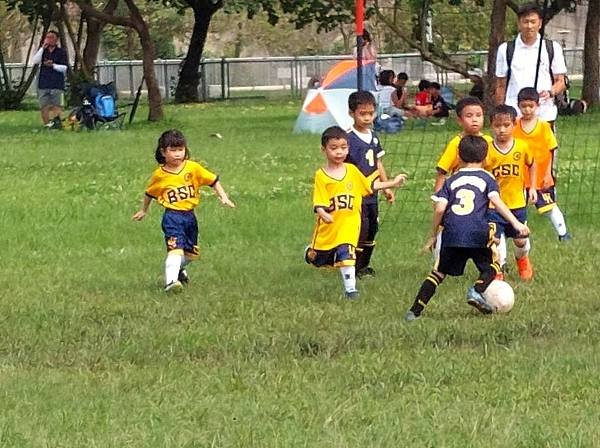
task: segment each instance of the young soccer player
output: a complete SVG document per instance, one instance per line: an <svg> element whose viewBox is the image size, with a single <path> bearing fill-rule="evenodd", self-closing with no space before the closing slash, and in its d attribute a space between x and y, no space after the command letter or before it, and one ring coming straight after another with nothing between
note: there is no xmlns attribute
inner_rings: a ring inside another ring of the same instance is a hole
<svg viewBox="0 0 600 448"><path fill-rule="evenodd" d="M525 189L526 177L528 182L535 184L536 169L533 165L533 155L527 143L513 137L517 114L516 110L512 106L500 105L494 108L490 116L494 139L490 145L486 162L484 166L495 178L499 186L500 196L511 212L521 223L527 223L527 199ZM507 253L506 238L512 238L515 246L514 251L520 277L527 282L533 278L533 269L529 259L530 243L529 238L524 238L518 235L507 221L495 210L491 208L489 217L490 221L496 224L496 236L499 240L498 248L499 264L504 269ZM535 203L537 197L535 189L530 189L528 195L531 202ZM497 278L504 278L501 271Z"/></svg>
<svg viewBox="0 0 600 448"><path fill-rule="evenodd" d="M160 165L153 173L145 192L142 208L132 216L138 222L146 216L153 198L165 209L162 220L162 225L167 251L165 266L165 292L176 292L182 290L182 284L188 284L189 278L185 267L199 255L198 242L198 227L196 217L193 210L200 202L200 187L206 185L212 187L220 201L228 207L235 207L220 184L219 177L196 162L189 160L189 150L184 136L180 131L173 129L165 132L160 136L154 158Z"/></svg>
<svg viewBox="0 0 600 448"><path fill-rule="evenodd" d="M390 181L381 181L379 173L375 170L367 179L356 166L345 162L349 150L347 132L334 125L323 132L321 142L321 148L326 158L326 164L315 173L313 203L317 219L311 243L305 253L305 262L318 267L331 266L340 268L347 298L354 299L358 297L355 275L355 251L359 238L361 215L360 211L364 196L368 196L377 190L397 187L404 183L406 175L399 175Z"/></svg>
<svg viewBox="0 0 600 448"><path fill-rule="evenodd" d="M451 139L447 144L437 164L436 168L437 174L434 189L435 193L442 187L447 175L451 174L459 168L459 160L458 149L461 139L465 136L482 136L486 141L491 142L493 137L481 133L484 122L484 105L478 98L472 97L466 97L457 102L456 108L457 118L458 123L462 129L461 133Z"/></svg>
<svg viewBox="0 0 600 448"><path fill-rule="evenodd" d="M468 260L473 260L480 273L479 278L467 292L467 303L486 315L492 312L492 307L487 303L482 295L499 271L499 266L493 262L490 229L494 227L487 222L488 209L490 202L502 216L524 237L528 232L528 227L517 220L500 198L496 181L482 166L488 150L488 143L481 136L463 136L459 144L460 169L444 182L443 186L435 195L435 207L433 215L432 235L426 247L431 248L435 245L440 225L442 226L442 242L439 258L432 271L423 282L411 307L405 315L405 320L409 322L419 318L438 287L447 275L461 276Z"/></svg>
<svg viewBox="0 0 600 448"><path fill-rule="evenodd" d="M517 121L514 132L514 136L525 141L533 153L535 166L537 167L537 185L526 184L531 188L537 190L537 199L535 205L539 213L548 217L554 228L560 241L567 241L571 239L564 217L556 201L556 181L553 168L556 160L556 152L558 145L556 138L549 123L537 118L537 112L539 105L539 94L535 88L524 88L518 94L518 106L523 116Z"/></svg>
<svg viewBox="0 0 600 448"><path fill-rule="evenodd" d="M379 174L380 180L387 181L387 175L382 160L385 153L378 138L371 129L376 113L376 99L369 91L358 91L351 94L348 101L349 113L354 123L348 134L348 154L346 162L355 165L366 178L375 173ZM373 276L375 272L370 263L375 246L375 239L378 229L378 199L377 192L374 192L363 199L361 214L361 228L357 250L356 267L356 275L360 278L364 276ZM385 189L384 193L390 205L395 200L394 193L391 189Z"/></svg>

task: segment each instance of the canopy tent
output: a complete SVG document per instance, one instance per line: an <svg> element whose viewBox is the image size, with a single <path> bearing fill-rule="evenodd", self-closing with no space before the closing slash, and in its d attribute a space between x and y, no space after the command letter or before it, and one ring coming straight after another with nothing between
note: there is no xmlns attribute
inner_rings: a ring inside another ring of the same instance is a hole
<svg viewBox="0 0 600 448"><path fill-rule="evenodd" d="M352 124L352 120L348 113L348 98L352 92L356 91L358 77L357 60L346 60L338 63L327 73L319 88L308 90L303 106L294 126L294 132L320 133L330 126L337 125L347 130ZM362 89L376 93L375 66L375 61L365 61L362 66Z"/></svg>

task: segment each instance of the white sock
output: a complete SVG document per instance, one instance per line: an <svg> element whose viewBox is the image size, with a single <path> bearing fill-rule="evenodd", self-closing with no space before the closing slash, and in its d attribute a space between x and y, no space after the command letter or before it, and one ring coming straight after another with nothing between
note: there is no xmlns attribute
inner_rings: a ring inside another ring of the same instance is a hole
<svg viewBox="0 0 600 448"><path fill-rule="evenodd" d="M182 254L170 252L167 256L165 263L165 284L168 285L178 280L179 271L182 264L184 258Z"/></svg>
<svg viewBox="0 0 600 448"><path fill-rule="evenodd" d="M556 205L546 214L551 222L556 232L559 236L563 236L567 233L567 229L565 220L563 214L557 205Z"/></svg>
<svg viewBox="0 0 600 448"><path fill-rule="evenodd" d="M514 254L516 259L520 259L526 256L528 256L531 246L529 238L528 239L527 237L525 246L521 248L516 246L515 246L514 250Z"/></svg>
<svg viewBox="0 0 600 448"><path fill-rule="evenodd" d="M507 253L507 249L506 238L504 233L503 232L500 236L500 241L497 246L497 251L499 264L503 268L506 263Z"/></svg>
<svg viewBox="0 0 600 448"><path fill-rule="evenodd" d="M355 266L344 266L340 268L340 270L344 284L345 292L352 292L356 291Z"/></svg>

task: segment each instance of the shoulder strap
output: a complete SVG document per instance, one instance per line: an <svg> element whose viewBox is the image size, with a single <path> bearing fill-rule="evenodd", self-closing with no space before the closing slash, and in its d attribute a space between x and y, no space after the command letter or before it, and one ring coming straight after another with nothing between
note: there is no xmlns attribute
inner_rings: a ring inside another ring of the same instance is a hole
<svg viewBox="0 0 600 448"><path fill-rule="evenodd" d="M514 54L515 49L516 39L507 42L506 53L506 60L508 68L507 72L506 81L506 89L508 89L508 87L510 80L512 71L511 67L512 61Z"/></svg>
<svg viewBox="0 0 600 448"><path fill-rule="evenodd" d="M551 81L551 84L554 84L554 79L552 70L552 66L554 55L554 45L552 40L548 39L544 39L549 62L549 73Z"/></svg>

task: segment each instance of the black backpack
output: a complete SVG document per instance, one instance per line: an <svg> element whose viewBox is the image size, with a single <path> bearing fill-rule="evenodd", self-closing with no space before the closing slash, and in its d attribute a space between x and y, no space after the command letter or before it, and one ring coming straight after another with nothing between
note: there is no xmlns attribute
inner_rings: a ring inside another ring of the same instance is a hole
<svg viewBox="0 0 600 448"><path fill-rule="evenodd" d="M559 110L564 109L569 107L568 90L570 86L569 79L565 73L565 91L555 96L555 103ZM507 42L506 57L508 68L506 79L506 88L508 88L512 70L511 67L515 49L516 39ZM554 56L554 48L553 41L549 39L544 39L544 41L549 61L549 72L552 84L554 83L553 73L551 68Z"/></svg>

